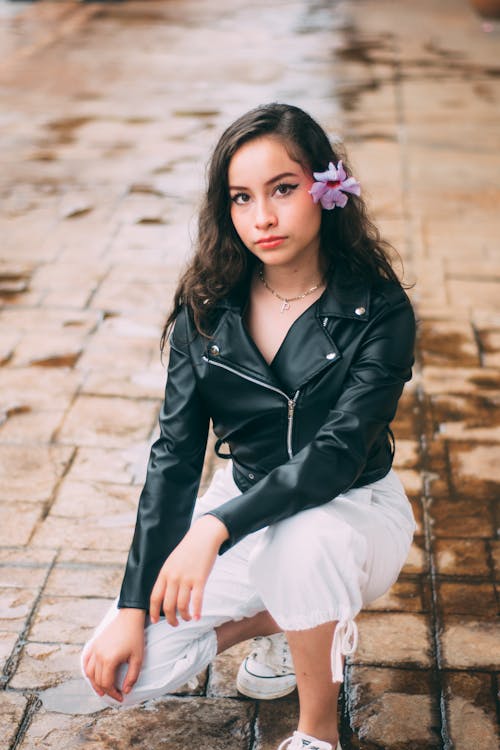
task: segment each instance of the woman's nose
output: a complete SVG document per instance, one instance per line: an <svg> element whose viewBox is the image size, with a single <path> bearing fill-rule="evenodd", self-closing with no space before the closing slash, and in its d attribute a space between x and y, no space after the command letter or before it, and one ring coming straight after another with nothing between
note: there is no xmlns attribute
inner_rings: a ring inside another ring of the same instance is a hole
<svg viewBox="0 0 500 750"><path fill-rule="evenodd" d="M260 229L275 225L277 223L277 219L275 213L271 209L270 205L265 201L259 201L256 206L255 223L256 228Z"/></svg>

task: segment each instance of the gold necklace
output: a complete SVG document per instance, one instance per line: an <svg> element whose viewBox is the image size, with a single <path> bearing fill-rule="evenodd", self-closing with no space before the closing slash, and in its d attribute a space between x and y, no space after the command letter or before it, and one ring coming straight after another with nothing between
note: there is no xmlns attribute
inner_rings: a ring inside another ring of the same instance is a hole
<svg viewBox="0 0 500 750"><path fill-rule="evenodd" d="M260 279L264 285L273 295L279 299L282 303L280 311L282 313L286 310L290 309L290 302L298 300L303 298L310 294L319 288L323 282L322 280L317 284L308 289L307 291L299 295L294 297L288 298L282 296L277 292L269 286L264 277L263 271L263 267L260 267L258 273Z"/></svg>

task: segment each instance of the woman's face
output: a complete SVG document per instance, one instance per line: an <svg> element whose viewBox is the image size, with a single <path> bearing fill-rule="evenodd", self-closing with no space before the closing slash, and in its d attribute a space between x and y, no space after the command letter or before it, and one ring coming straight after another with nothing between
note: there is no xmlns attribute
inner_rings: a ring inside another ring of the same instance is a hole
<svg viewBox="0 0 500 750"><path fill-rule="evenodd" d="M321 205L315 204L309 192L314 180L313 175L303 169L301 165L291 158L282 142L277 137L265 136L246 143L236 151L229 164L228 176L231 204L231 218L238 235L247 248L265 264L278 266L301 267L312 262L318 264L320 245Z"/></svg>

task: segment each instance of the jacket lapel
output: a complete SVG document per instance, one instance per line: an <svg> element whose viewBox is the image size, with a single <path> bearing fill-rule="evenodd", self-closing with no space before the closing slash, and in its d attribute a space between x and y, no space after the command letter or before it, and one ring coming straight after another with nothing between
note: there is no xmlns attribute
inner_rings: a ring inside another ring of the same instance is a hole
<svg viewBox="0 0 500 750"><path fill-rule="evenodd" d="M241 309L228 306L228 309L224 311L211 340L207 343L206 352L209 358L219 363L236 370L247 376L262 382L275 388L282 389L282 386L272 370L268 365L254 342L247 331L243 322Z"/></svg>
<svg viewBox="0 0 500 750"><path fill-rule="evenodd" d="M294 321L271 364L267 364L244 325L242 317L245 300L234 296L221 300L217 306L225 309L211 341L207 344L207 352L210 357L266 384L280 389L291 395L323 370L331 367L341 360L342 354L328 329L330 318L346 318L363 322L369 320L370 304L370 290L367 284L340 284L334 279L325 290L321 297Z"/></svg>

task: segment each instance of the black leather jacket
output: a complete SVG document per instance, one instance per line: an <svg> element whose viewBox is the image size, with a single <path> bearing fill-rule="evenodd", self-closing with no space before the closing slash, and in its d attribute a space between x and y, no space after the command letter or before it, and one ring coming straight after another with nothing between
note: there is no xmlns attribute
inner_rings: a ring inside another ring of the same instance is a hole
<svg viewBox="0 0 500 750"><path fill-rule="evenodd" d="M245 328L242 317L245 300L233 295L219 302L211 341L197 334L186 307L178 314L170 341L170 354L164 402L159 416L160 436L151 447L146 479L140 498L136 526L119 599L119 606L148 609L150 593L163 562L187 532L199 486L210 420L218 440L232 456L234 480L242 493L212 511L227 527L231 538L221 546L221 553L250 533L310 507L325 503L344 491L383 478L392 466L393 444L390 426L405 382L411 378L416 321L408 297L396 283L385 281L346 287L332 281L320 297L295 320L269 367Z"/></svg>

